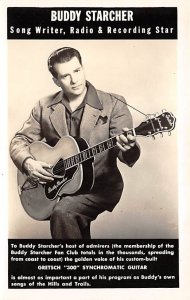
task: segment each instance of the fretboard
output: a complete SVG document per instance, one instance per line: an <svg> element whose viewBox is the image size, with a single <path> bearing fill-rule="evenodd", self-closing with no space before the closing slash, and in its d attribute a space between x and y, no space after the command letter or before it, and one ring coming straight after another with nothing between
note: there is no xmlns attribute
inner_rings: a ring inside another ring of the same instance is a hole
<svg viewBox="0 0 190 300"><path fill-rule="evenodd" d="M64 165L64 169L68 169L81 163L87 160L92 158L98 154L110 149L116 146L116 141L117 143L116 137L112 137L98 144L84 150L68 158L63 161Z"/></svg>
<svg viewBox="0 0 190 300"><path fill-rule="evenodd" d="M82 151L74 155L63 160L62 159L58 161L56 165L54 167L54 171L53 171L55 175L60 173L60 171L69 169L78 165L96 156L96 155L108 150L116 146L117 142L117 136L115 136L108 139ZM135 136L136 134L134 128L130 130L129 130L131 134ZM122 134L126 134L128 133L124 133Z"/></svg>

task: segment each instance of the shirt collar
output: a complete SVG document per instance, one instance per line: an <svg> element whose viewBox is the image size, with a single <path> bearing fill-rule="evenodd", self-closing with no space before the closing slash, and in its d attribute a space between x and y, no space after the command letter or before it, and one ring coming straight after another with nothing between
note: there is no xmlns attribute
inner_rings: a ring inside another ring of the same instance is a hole
<svg viewBox="0 0 190 300"><path fill-rule="evenodd" d="M87 92L85 97L86 99L86 103L91 106L97 109L103 109L102 103L100 101L99 96L98 98L97 92L95 88L91 83L87 81L86 84L87 88Z"/></svg>
<svg viewBox="0 0 190 300"><path fill-rule="evenodd" d="M68 99L64 96L63 97L62 102L66 109L71 113L72 113L69 103ZM84 107L86 103L86 96L85 96L82 102L73 112L74 112L82 108L84 108Z"/></svg>

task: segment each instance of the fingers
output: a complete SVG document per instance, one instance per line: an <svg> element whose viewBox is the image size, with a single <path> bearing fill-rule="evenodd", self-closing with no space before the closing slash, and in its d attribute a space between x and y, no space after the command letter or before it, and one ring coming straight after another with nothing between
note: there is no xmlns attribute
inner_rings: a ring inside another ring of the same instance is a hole
<svg viewBox="0 0 190 300"><path fill-rule="evenodd" d="M54 180L51 174L47 172L48 175L47 176L43 169L41 169L37 171L36 169L33 173L32 171L31 177L38 180L39 182L39 180L42 181L52 181Z"/></svg>
<svg viewBox="0 0 190 300"><path fill-rule="evenodd" d="M47 169L51 169L53 166L54 165L48 164L45 162L39 161L39 162L43 168Z"/></svg>
<svg viewBox="0 0 190 300"><path fill-rule="evenodd" d="M40 181L44 182L52 181L54 180L50 170L51 166L44 162L34 160L29 160L25 166L27 168L29 176L35 181Z"/></svg>
<svg viewBox="0 0 190 300"><path fill-rule="evenodd" d="M39 165L37 169L42 175L49 177L51 176L52 178L51 167L51 166L43 162L39 162L38 161Z"/></svg>
<svg viewBox="0 0 190 300"><path fill-rule="evenodd" d="M123 135L126 137L127 137L128 140L132 142L136 142L136 138L132 133L132 131L127 128L123 128L122 131L123 131Z"/></svg>
<svg viewBox="0 0 190 300"><path fill-rule="evenodd" d="M42 168L39 168L32 172L32 177L39 179L41 181L53 181L53 177L51 173Z"/></svg>
<svg viewBox="0 0 190 300"><path fill-rule="evenodd" d="M119 135L117 138L117 145L118 147L121 151L125 152L134 146L136 142L136 138L131 134L128 128L124 128L123 130L123 134Z"/></svg>
<svg viewBox="0 0 190 300"><path fill-rule="evenodd" d="M44 183L43 180L46 182L48 181L52 181L54 180L51 172L52 165L48 164L44 162L40 162L41 166L39 170L38 169L38 173L37 175L41 182L42 183Z"/></svg>

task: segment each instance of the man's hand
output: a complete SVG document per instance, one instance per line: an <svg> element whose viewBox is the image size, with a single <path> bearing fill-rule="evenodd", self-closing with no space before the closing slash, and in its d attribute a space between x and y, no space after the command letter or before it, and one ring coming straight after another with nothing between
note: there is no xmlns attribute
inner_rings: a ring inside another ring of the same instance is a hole
<svg viewBox="0 0 190 300"><path fill-rule="evenodd" d="M47 163L39 161L37 161L31 158L27 158L25 161L23 166L28 173L29 177L35 181L39 181L40 183L44 183L49 182L54 180L52 174L48 169L50 170L52 166L47 164Z"/></svg>
<svg viewBox="0 0 190 300"><path fill-rule="evenodd" d="M125 133L118 136L117 137L117 145L122 152L125 152L135 146L136 142L136 138L131 134L128 128L124 128L121 130ZM129 133L126 132L129 131Z"/></svg>

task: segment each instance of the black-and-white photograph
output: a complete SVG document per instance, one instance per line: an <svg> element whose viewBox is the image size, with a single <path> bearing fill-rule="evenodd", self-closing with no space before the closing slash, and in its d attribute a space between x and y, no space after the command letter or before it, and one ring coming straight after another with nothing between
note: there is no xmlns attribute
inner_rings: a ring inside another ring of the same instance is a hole
<svg viewBox="0 0 190 300"><path fill-rule="evenodd" d="M178 238L177 203L177 133L175 129L176 121L176 40L148 41L105 41L27 41L9 40L9 88L10 152L14 164L10 161L10 178L12 187L10 197L10 222L9 231L10 238L61 238L65 239L106 238ZM164 54L169 53L169 57Z"/></svg>

